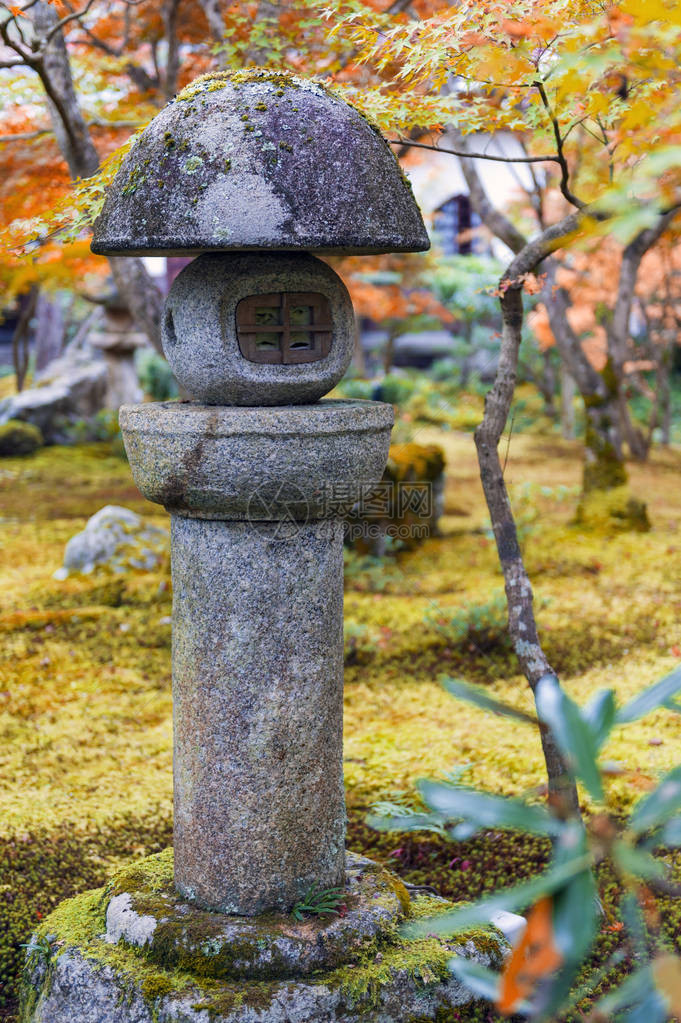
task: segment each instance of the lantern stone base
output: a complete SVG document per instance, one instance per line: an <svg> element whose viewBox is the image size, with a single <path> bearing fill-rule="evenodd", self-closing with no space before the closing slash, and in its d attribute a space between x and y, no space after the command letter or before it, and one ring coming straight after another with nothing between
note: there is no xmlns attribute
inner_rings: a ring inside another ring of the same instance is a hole
<svg viewBox="0 0 681 1023"><path fill-rule="evenodd" d="M29 946L22 993L21 1023L192 1023L410 1023L447 1018L446 1011L469 1002L473 996L448 972L448 960L459 954L498 967L509 947L501 933L491 926L449 940L433 937L407 941L398 934L402 919L440 914L451 907L447 901L429 897L411 899L400 880L372 861L348 854L341 916L323 917L276 914L245 918L203 911L178 896L173 886L171 849L122 870L104 889L88 892L63 904L45 920Z"/></svg>

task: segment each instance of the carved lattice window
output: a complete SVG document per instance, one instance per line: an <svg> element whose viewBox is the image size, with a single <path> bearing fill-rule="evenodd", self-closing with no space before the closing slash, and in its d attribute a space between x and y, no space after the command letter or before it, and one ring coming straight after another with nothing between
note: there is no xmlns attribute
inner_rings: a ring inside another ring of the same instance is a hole
<svg viewBox="0 0 681 1023"><path fill-rule="evenodd" d="M274 364L294 364L307 363L323 359L329 352L332 334L331 314L327 297L318 293L282 293L250 296L241 300L236 308L237 334L240 349L244 357L251 362Z"/></svg>

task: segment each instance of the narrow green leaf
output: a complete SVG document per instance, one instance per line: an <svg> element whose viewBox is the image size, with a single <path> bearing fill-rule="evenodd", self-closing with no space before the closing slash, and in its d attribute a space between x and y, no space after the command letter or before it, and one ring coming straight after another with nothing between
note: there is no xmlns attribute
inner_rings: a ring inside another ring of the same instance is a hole
<svg viewBox="0 0 681 1023"><path fill-rule="evenodd" d="M622 1017L622 1023L665 1023L669 1018L668 1012L661 994L655 990L651 990L646 995L642 1002L632 1007L629 1012Z"/></svg>
<svg viewBox="0 0 681 1023"><path fill-rule="evenodd" d="M667 874L664 864L647 852L636 848L625 841L616 841L613 845L612 850L615 861L623 871L646 880L657 880L665 878Z"/></svg>
<svg viewBox="0 0 681 1023"><path fill-rule="evenodd" d="M449 971L460 980L473 994L492 1002L498 1000L500 975L477 962L456 956L448 964Z"/></svg>
<svg viewBox="0 0 681 1023"><path fill-rule="evenodd" d="M638 834L660 826L681 811L681 764L667 774L655 790L640 801L635 807L630 820L630 828Z"/></svg>
<svg viewBox="0 0 681 1023"><path fill-rule="evenodd" d="M630 723L659 708L665 706L669 709L677 709L673 704L673 698L681 688L681 665L679 667L659 681L645 690L618 711L616 719L617 724Z"/></svg>
<svg viewBox="0 0 681 1023"><path fill-rule="evenodd" d="M414 812L400 815L396 814L390 815L373 813L366 816L366 822L368 826L378 831L410 832L415 831L430 831L445 836L446 830L444 821L435 814Z"/></svg>
<svg viewBox="0 0 681 1023"><path fill-rule="evenodd" d="M492 697L483 689L469 684L463 681L445 677L441 681L444 688L454 697L471 703L481 708L503 716L534 725L538 725L538 721L534 716L502 702Z"/></svg>
<svg viewBox="0 0 681 1023"><path fill-rule="evenodd" d="M538 683L535 692L535 699L540 719L549 726L569 767L584 784L594 799L602 801L604 797L601 777L596 758L597 754L596 742L591 727L583 717L577 704L569 698L560 686L556 677L552 675L545 675Z"/></svg>
<svg viewBox="0 0 681 1023"><path fill-rule="evenodd" d="M591 946L598 929L597 922L598 912L597 891L592 871L588 869L579 874L554 895L553 916L554 940L566 963L580 963Z"/></svg>
<svg viewBox="0 0 681 1023"><path fill-rule="evenodd" d="M597 750L601 747L607 739L614 724L617 711L614 693L612 690L601 690L594 697L582 710L582 715L591 727Z"/></svg>
<svg viewBox="0 0 681 1023"><path fill-rule="evenodd" d="M527 907L542 897L553 893L568 883L572 878L591 867L591 856L580 855L572 861L563 864L559 867L550 869L542 875L512 888L500 891L473 904L455 909L448 913L423 919L403 926L402 933L407 937L415 938L430 934L452 935L480 923L487 923L495 912L502 910L513 912Z"/></svg>
<svg viewBox="0 0 681 1023"><path fill-rule="evenodd" d="M559 834L565 825L542 806L527 804L522 801L490 794L473 789L449 785L438 781L423 780L418 782L417 787L425 803L440 815L450 820L461 819L472 822L479 827L486 827L522 830L528 833L550 836Z"/></svg>
<svg viewBox="0 0 681 1023"><path fill-rule="evenodd" d="M677 817L667 822L659 837L659 843L665 846L674 847L681 846L681 817Z"/></svg>

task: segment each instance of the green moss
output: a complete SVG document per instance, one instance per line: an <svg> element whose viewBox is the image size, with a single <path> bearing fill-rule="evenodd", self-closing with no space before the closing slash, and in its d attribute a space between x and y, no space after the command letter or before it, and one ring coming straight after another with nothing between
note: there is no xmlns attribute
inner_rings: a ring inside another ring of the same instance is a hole
<svg viewBox="0 0 681 1023"><path fill-rule="evenodd" d="M104 895L108 899L125 892L129 893L144 892L153 894L157 893L174 891L174 882L173 875L174 863L173 848L169 847L160 852L128 866L119 871L106 888Z"/></svg>
<svg viewBox="0 0 681 1023"><path fill-rule="evenodd" d="M200 156L189 156L185 161L182 170L187 174L194 174L203 167L203 161Z"/></svg>
<svg viewBox="0 0 681 1023"><path fill-rule="evenodd" d="M284 141L279 141L279 148L287 152L292 153L293 149L292 145Z"/></svg>
<svg viewBox="0 0 681 1023"><path fill-rule="evenodd" d="M249 83L269 83L277 86L277 95L283 95L285 89L298 89L306 82L291 73L260 68L249 68L236 71L225 71L213 72L196 78L181 91L176 98L177 103L191 101L202 94L224 88L230 84L238 85ZM325 88L316 82L314 87ZM266 109L262 103L257 109Z"/></svg>
<svg viewBox="0 0 681 1023"><path fill-rule="evenodd" d="M177 969L164 969L148 960L144 955L121 944L109 945L100 938L105 928L105 910L106 902L101 889L78 896L64 903L43 922L36 932L39 949L49 936L51 951L47 954L38 950L35 955L41 957L48 968L47 979L49 983L49 966L52 961L75 947L85 959L114 970L124 992L138 990L156 1018L162 1000L170 995L194 995L196 1001L212 1015L227 1011L239 1005L262 1007L270 1003L274 989L274 984L255 982L227 984L197 977L192 973Z"/></svg>
<svg viewBox="0 0 681 1023"><path fill-rule="evenodd" d="M131 170L127 180L122 190L122 195L129 196L134 194L139 186L146 182L146 177L140 166L134 166Z"/></svg>

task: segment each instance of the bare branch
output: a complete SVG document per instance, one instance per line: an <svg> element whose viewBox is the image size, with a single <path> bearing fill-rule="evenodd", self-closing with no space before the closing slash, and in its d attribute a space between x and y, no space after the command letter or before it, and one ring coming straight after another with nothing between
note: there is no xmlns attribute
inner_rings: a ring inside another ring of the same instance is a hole
<svg viewBox="0 0 681 1023"><path fill-rule="evenodd" d="M620 363L624 361L626 341L629 335L629 325L636 281L641 261L646 253L661 237L681 209L677 205L660 217L655 225L641 231L625 248L622 257L617 297L615 303L611 330L617 351L617 356Z"/></svg>
<svg viewBox="0 0 681 1023"><path fill-rule="evenodd" d="M54 134L53 129L40 129L30 132L19 133L4 135L0 135L0 144L18 141L27 141L46 135L50 135Z"/></svg>
<svg viewBox="0 0 681 1023"><path fill-rule="evenodd" d="M10 35L8 30L10 24L16 24L16 19L13 15L10 19L0 23L0 37L7 47L11 49L17 54L20 59L19 64L23 64L35 68L37 65L38 61L34 52L23 47L14 39ZM7 67L18 66L13 63L7 63Z"/></svg>
<svg viewBox="0 0 681 1023"><path fill-rule="evenodd" d="M538 156L508 157L485 153L472 153L465 150L460 150L400 139L388 140L390 145L421 148L457 156L506 163L519 163L526 164L550 162L561 162L556 155Z"/></svg>

